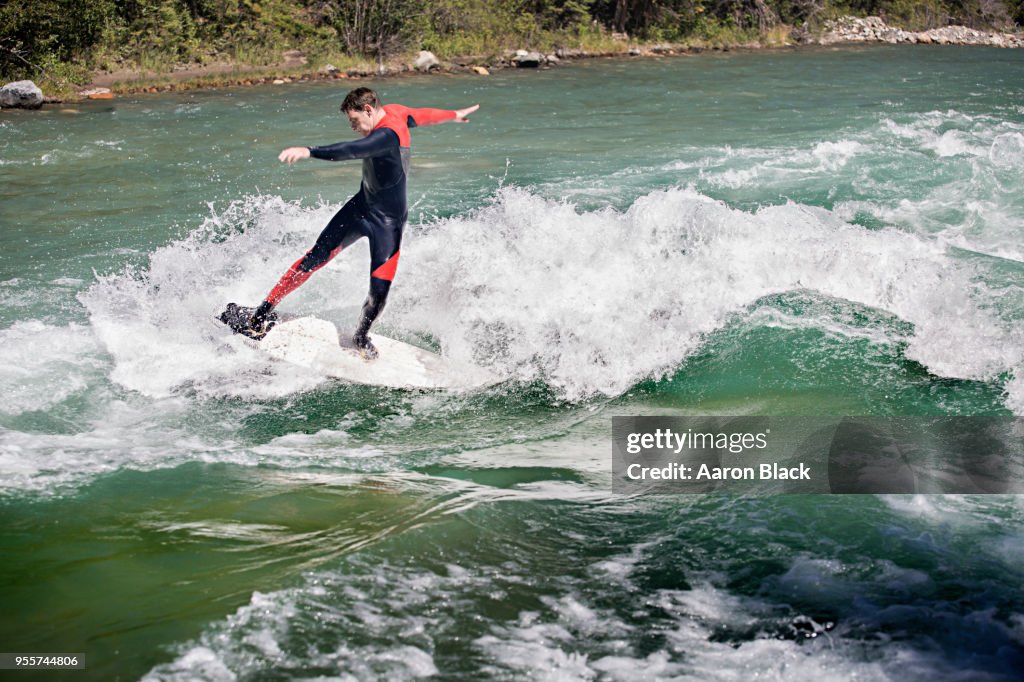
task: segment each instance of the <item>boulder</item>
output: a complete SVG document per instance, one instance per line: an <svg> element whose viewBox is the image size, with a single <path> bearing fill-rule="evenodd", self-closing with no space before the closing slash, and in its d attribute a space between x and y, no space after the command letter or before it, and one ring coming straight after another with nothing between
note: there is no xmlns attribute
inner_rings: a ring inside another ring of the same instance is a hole
<svg viewBox="0 0 1024 682"><path fill-rule="evenodd" d="M0 108L15 108L38 109L42 106L44 98L42 92L35 83L29 80L23 80L9 83L0 88Z"/></svg>
<svg viewBox="0 0 1024 682"><path fill-rule="evenodd" d="M431 51L420 51L413 65L417 71L428 72L433 69L440 67L440 63L436 56Z"/></svg>
<svg viewBox="0 0 1024 682"><path fill-rule="evenodd" d="M78 92L79 96L89 99L93 99L97 100L104 99L113 99L113 95L110 89L106 88L91 88Z"/></svg>
<svg viewBox="0 0 1024 682"><path fill-rule="evenodd" d="M488 69L482 66L473 66L472 70L475 74L486 76L491 74Z"/></svg>
<svg viewBox="0 0 1024 682"><path fill-rule="evenodd" d="M544 63L544 56L538 52L528 52L525 50L518 50L512 60L513 64L518 68L536 68Z"/></svg>
<svg viewBox="0 0 1024 682"><path fill-rule="evenodd" d="M305 55L301 50L294 49L283 52L284 61L283 65L287 67L303 66L309 63Z"/></svg>
<svg viewBox="0 0 1024 682"><path fill-rule="evenodd" d="M333 65L328 63L322 67L321 72L329 76L333 76L339 73L341 71Z"/></svg>

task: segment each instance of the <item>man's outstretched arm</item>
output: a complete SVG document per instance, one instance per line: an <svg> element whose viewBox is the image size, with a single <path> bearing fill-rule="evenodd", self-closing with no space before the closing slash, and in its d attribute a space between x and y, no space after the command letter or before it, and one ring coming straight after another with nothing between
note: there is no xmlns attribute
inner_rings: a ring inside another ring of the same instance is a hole
<svg viewBox="0 0 1024 682"><path fill-rule="evenodd" d="M413 123L417 126L435 125L448 121L452 121L460 123L468 122L468 115L479 109L479 105L474 105L465 109L451 110L424 108L415 109L411 108L406 108L406 114L412 118Z"/></svg>
<svg viewBox="0 0 1024 682"><path fill-rule="evenodd" d="M364 138L350 141L341 142L331 145L315 147L291 147L284 150L279 154L279 160L291 164L303 159L314 157L320 159L334 161L366 158L381 155L398 143L394 132L387 129L380 129L372 132Z"/></svg>

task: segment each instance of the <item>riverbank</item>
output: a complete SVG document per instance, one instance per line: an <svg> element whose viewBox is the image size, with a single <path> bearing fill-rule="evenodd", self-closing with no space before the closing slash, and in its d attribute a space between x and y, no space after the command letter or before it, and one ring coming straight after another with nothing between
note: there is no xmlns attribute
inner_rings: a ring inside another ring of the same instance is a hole
<svg viewBox="0 0 1024 682"><path fill-rule="evenodd" d="M164 72L134 68L95 72L89 83L56 96L47 93L44 103L61 104L90 99L109 99L116 96L215 88L261 85L284 85L295 82L389 77L410 74L472 74L483 76L504 69L548 69L570 60L617 57L639 58L694 55L709 51L748 50L865 43L897 44L971 45L1010 48L1024 48L1024 34L976 30L961 26L948 26L919 32L909 31L886 24L881 18L845 16L829 22L816 34L803 27L779 26L754 40L734 43L693 40L683 43L641 43L632 41L624 34L614 34L597 49L561 48L546 53L526 50L507 50L497 56L465 55L443 60L428 52L377 62L350 56L313 62L300 50L286 51L280 64L256 65L223 61L209 64L182 64Z"/></svg>
<svg viewBox="0 0 1024 682"><path fill-rule="evenodd" d="M528 50L506 51L501 57L488 59L480 56L466 55L446 61L438 60L431 55L430 66L420 67L409 58L376 64L361 59L341 69L328 63L312 69L298 50L286 53L284 63L275 67L223 64L183 67L171 73L158 74L133 71L97 74L88 88L108 88L116 94L152 93L208 87L245 86L263 84L284 84L299 81L384 77L412 73L465 73L487 76L493 71L511 68L552 68L564 61L593 58L686 56L712 51L788 48L804 45L833 45L853 43L964 45L980 45L1011 48L1024 48L1024 33L985 32L961 26L949 26L916 33L888 25L880 18L847 16L826 24L822 33L815 35L805 29L782 26L756 40L739 43L716 43L708 41L692 41L685 43L637 43L620 34L613 35L611 43L601 50L561 48L547 54Z"/></svg>
<svg viewBox="0 0 1024 682"><path fill-rule="evenodd" d="M669 56L745 48L749 49L781 46L789 43L695 44L632 44L623 38L601 50L587 50L580 48L560 48L548 53L530 50L507 50L502 55L490 58L477 55L465 55L442 61L429 52L420 52L418 56L375 63L367 60L351 60L339 67L333 63L311 64L300 51L292 51L281 64L274 66L258 66L243 64L187 65L165 73L126 69L113 72L97 72L89 84L76 92L79 97L88 97L82 93L108 90L114 95L177 91L209 87L224 87L290 83L317 80L337 80L388 77L411 74L472 74L483 76L505 69L550 69L566 61L597 58L651 56Z"/></svg>

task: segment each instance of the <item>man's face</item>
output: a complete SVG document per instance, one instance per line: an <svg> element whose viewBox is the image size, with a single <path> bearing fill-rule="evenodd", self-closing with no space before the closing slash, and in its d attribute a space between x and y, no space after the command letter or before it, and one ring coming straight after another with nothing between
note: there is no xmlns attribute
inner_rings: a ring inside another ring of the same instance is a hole
<svg viewBox="0 0 1024 682"><path fill-rule="evenodd" d="M353 131L364 137L368 135L373 130L374 122L374 111L372 107L368 105L360 110L349 110L345 112L350 122L350 125Z"/></svg>

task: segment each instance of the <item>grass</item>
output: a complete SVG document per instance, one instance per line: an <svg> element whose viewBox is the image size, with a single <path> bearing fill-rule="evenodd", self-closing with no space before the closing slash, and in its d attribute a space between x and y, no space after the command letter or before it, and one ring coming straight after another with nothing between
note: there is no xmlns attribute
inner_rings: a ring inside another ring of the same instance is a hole
<svg viewBox="0 0 1024 682"><path fill-rule="evenodd" d="M109 87L114 93L123 94L157 91L179 91L208 88L218 88L271 82L275 80L287 80L342 79L354 76L348 74L366 74L373 73L376 67L368 62L360 62L360 66L349 71L341 70L342 75L337 77L313 70L306 66L292 68L268 67L240 67L231 71L185 77L175 77L167 75L134 78L113 82Z"/></svg>
<svg viewBox="0 0 1024 682"><path fill-rule="evenodd" d="M138 72L133 77L113 82L109 87L118 94L225 87L271 82L276 79L305 80L387 75L407 71L417 55L418 49L395 56L379 64L374 58L354 56L340 52L338 43L314 40L300 46L310 62L304 66L283 66L282 57L288 46L236 45L227 53L201 55L200 61L184 71L175 71L181 66L157 54L134 61L120 60L119 66ZM653 48L660 53L755 47L779 47L791 44L791 26L779 25L762 32L752 29L742 29L710 18L701 22L689 35L655 36L646 41L629 41L600 27L584 24L558 32L529 27L525 32L491 32L487 29L471 33L453 33L427 36L420 46L433 52L443 63L454 64L454 71L470 65L502 66L509 51L522 48L550 54L561 48L578 49L588 56L624 55L635 47L646 53ZM83 66L52 64L40 84L46 94L74 100L76 86L88 82L93 77ZM323 69L329 63L342 74L335 76L324 73ZM189 74L188 70L201 72L205 65L209 72Z"/></svg>

